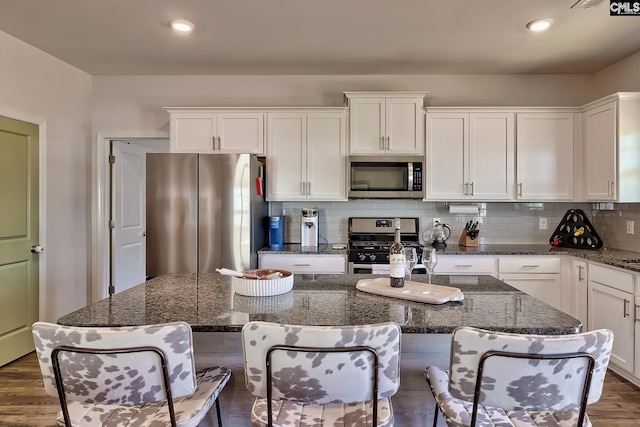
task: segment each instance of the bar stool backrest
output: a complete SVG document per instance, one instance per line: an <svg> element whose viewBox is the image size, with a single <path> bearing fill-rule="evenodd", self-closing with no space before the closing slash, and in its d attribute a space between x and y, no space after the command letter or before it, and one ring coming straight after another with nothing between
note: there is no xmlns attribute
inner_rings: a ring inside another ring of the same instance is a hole
<svg viewBox="0 0 640 427"><path fill-rule="evenodd" d="M479 403L509 410L560 410L580 406L585 384L585 373L588 368L590 355L595 361L593 374L589 388L587 404L595 402L600 398L613 343L613 333L605 329L570 335L525 335L490 331L467 327L460 327L453 332L451 352L449 391L454 397L473 402L480 359L490 351L497 355L485 359L479 396ZM563 356L551 359L530 358L526 355L553 355ZM502 352L519 354L523 356L500 356Z"/></svg>

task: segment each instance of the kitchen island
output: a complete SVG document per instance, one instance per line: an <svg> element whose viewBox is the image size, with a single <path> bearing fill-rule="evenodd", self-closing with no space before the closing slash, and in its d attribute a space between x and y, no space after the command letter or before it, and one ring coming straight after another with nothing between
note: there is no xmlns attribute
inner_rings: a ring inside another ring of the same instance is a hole
<svg viewBox="0 0 640 427"><path fill-rule="evenodd" d="M375 295L359 291L355 286L359 279L381 277L374 275L295 275L293 290L284 294L270 297L251 297L239 295L233 292L230 278L216 273L206 274L169 274L160 276L62 317L58 320L59 324L82 326L116 326L154 324L176 321L184 321L190 324L195 332L239 332L246 322L254 320L306 325L328 325L367 324L395 320L405 333L430 334L450 334L456 327L464 325L511 332L539 334L565 334L579 332L582 327L580 321L522 292L491 276L459 276L437 275L433 277L433 284L457 287L464 293L464 300L436 305ZM413 275L413 281L426 282L426 276Z"/></svg>
<svg viewBox="0 0 640 427"><path fill-rule="evenodd" d="M380 277L376 275L296 275L293 290L285 294L271 297L248 297L234 294L229 277L215 274L171 274L160 276L62 317L57 321L62 324L84 326L105 326L138 325L182 320L191 324L194 331L194 347L196 368L219 365L229 367L233 372L231 380L220 395L224 426L251 427L249 416L253 399L245 386L242 342L239 331L246 322L254 320L300 324L336 325L396 321L403 330L401 346L401 378L399 391L392 397L396 427L424 427L432 425L434 402L423 375L425 367L432 365L447 369L450 352L450 333L456 326L469 325L497 330L541 334L566 334L580 331L582 326L579 321L491 276L456 276L434 275L433 284L459 287L464 294L464 301L434 305L369 294L356 289L357 280ZM413 275L414 281L426 282L426 275ZM202 427L215 425L203 422Z"/></svg>

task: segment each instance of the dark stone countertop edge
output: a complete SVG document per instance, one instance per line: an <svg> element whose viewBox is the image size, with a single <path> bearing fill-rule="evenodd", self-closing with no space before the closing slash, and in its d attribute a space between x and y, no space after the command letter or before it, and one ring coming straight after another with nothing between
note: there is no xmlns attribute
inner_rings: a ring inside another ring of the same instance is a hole
<svg viewBox="0 0 640 427"><path fill-rule="evenodd" d="M630 264L624 260L633 260L640 261L640 252L636 252L610 248L604 248L595 250L558 247L541 244L524 244L520 245L514 244L497 244L481 245L477 247L465 247L450 243L446 248L437 251L444 255L475 255L498 256L521 255L569 255L588 261L597 262L634 272L640 272L640 264ZM333 244L320 244L317 250L313 249L302 248L299 244L286 244L283 249L277 250L266 247L259 250L258 254L342 254L347 255L347 249L332 249Z"/></svg>

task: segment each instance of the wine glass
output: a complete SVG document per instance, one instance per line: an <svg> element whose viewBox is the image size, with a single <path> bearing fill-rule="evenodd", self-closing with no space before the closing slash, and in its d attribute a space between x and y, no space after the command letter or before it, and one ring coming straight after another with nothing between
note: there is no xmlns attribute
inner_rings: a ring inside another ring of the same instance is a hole
<svg viewBox="0 0 640 427"><path fill-rule="evenodd" d="M407 290L403 290L403 293L411 293L411 283L412 271L417 263L417 254L415 248L404 248L403 251L405 268L409 275L408 288Z"/></svg>
<svg viewBox="0 0 640 427"><path fill-rule="evenodd" d="M431 284L431 277L435 268L437 264L437 256L435 248L424 248L422 255L422 262L426 269L428 274L428 283Z"/></svg>

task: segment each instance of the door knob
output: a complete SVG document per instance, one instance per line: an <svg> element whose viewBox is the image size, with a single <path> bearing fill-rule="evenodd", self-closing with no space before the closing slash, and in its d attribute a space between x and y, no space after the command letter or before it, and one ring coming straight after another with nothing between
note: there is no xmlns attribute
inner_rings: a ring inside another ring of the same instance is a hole
<svg viewBox="0 0 640 427"><path fill-rule="evenodd" d="M31 250L32 253L41 253L44 251L44 247L40 245L33 245L30 250Z"/></svg>

